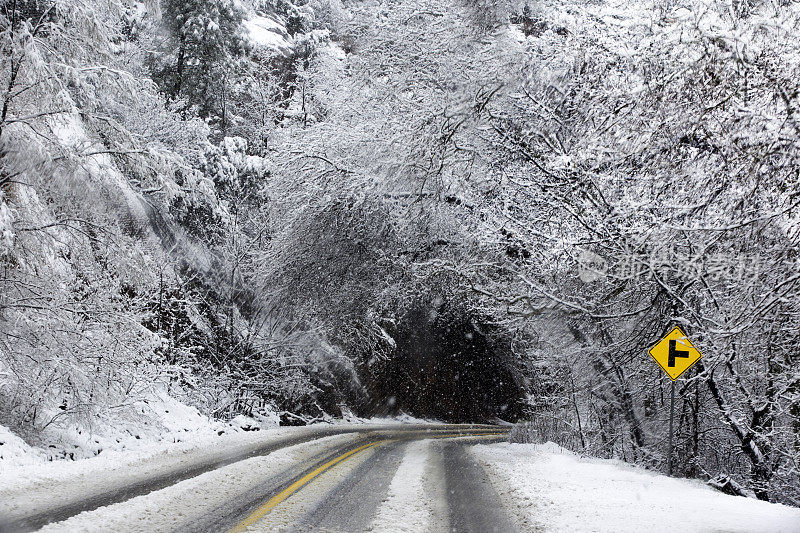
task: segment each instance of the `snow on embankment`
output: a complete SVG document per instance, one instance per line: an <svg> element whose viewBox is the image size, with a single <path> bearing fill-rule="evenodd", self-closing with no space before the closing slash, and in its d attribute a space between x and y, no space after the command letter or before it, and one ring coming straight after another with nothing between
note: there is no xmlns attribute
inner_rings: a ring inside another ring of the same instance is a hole
<svg viewBox="0 0 800 533"><path fill-rule="evenodd" d="M2 469L5 477L7 469L7 465L13 464L23 468L46 461L46 455L43 450L30 446L22 439L9 430L6 426L0 425L0 469Z"/></svg>
<svg viewBox="0 0 800 533"><path fill-rule="evenodd" d="M70 475L84 467L75 465L91 465L116 464L120 461L137 461L140 455L148 456L184 446L196 446L216 441L221 435L246 434L253 430L278 427L278 414L260 416L258 420L240 415L230 421L216 420L202 414L194 407L185 404L162 391L151 391L132 405L136 415L118 416L111 421L108 416L96 416L94 427L88 428L76 423L49 426L38 445L32 445L5 426L0 425L0 469L3 473L0 483L0 491L14 480L21 482L45 476L49 478L62 471Z"/></svg>
<svg viewBox="0 0 800 533"><path fill-rule="evenodd" d="M291 34L288 28L290 25L287 21L287 17L274 13L264 12L246 8L243 24L247 37L257 56L290 56L293 51L306 45L312 43L316 46L323 44L330 46L330 31L326 29L313 29L315 16L314 11L309 5L293 7L295 20L302 20L305 29L301 30L297 27ZM333 46L334 53L341 52L340 48Z"/></svg>
<svg viewBox="0 0 800 533"><path fill-rule="evenodd" d="M253 13L244 21L244 25L248 32L251 42L256 46L264 47L280 53L287 53L292 47L291 38L286 31L285 26L272 18L261 14Z"/></svg>
<svg viewBox="0 0 800 533"><path fill-rule="evenodd" d="M551 443L543 444L503 444L473 446L472 452L484 465L509 512L517 519L522 530L540 529L557 532L675 532L705 532L716 531L758 533L800 532L800 509L719 493L698 481L671 478L616 461L582 458Z"/></svg>

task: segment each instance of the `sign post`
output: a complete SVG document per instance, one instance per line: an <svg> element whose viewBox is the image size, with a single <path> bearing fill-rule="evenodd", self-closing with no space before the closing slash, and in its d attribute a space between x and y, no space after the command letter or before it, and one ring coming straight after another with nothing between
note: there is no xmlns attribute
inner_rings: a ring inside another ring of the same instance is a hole
<svg viewBox="0 0 800 533"><path fill-rule="evenodd" d="M703 355L694 346L680 327L676 326L648 351L650 355L671 380L669 432L667 464L668 468L668 475L672 477L673 469L673 435L675 392L675 382L680 376L700 359Z"/></svg>
<svg viewBox="0 0 800 533"><path fill-rule="evenodd" d="M675 393L675 380L671 380L670 405L669 433L668 450L668 474L671 478L673 470L672 466L673 464L673 427L674 415Z"/></svg>

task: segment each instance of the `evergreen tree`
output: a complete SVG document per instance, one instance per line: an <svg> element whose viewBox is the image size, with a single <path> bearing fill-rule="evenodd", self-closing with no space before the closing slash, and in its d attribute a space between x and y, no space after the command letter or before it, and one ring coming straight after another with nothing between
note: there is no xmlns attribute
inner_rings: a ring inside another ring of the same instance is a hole
<svg viewBox="0 0 800 533"><path fill-rule="evenodd" d="M222 131L226 126L226 100L231 82L230 73L235 70L236 63L247 51L247 44L242 31L243 13L231 0L165 0L162 5L162 22L167 35L164 43L152 64L154 78L164 93L172 100L182 99L187 107L196 106L201 117L216 119Z"/></svg>

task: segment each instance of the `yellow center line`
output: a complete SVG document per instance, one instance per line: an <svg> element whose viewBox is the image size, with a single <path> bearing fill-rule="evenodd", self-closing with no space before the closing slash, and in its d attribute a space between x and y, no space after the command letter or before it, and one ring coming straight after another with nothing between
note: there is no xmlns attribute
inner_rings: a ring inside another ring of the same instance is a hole
<svg viewBox="0 0 800 533"><path fill-rule="evenodd" d="M240 533L260 520L273 509L316 477L340 462L366 449L396 440L397 439L385 439L366 444L353 449L331 460L316 468L293 483L288 487L270 499L233 528L228 533ZM441 434L435 435L427 435L423 438L481 437L498 436L507 432L490 432Z"/></svg>
<svg viewBox="0 0 800 533"><path fill-rule="evenodd" d="M314 478L327 470L336 464L361 451L371 447L389 442L389 440L382 440L366 444L351 450L333 459L313 470L270 499L263 505L257 509L229 532L232 533L239 533L244 531L250 526L254 524L262 518L275 507L312 480Z"/></svg>

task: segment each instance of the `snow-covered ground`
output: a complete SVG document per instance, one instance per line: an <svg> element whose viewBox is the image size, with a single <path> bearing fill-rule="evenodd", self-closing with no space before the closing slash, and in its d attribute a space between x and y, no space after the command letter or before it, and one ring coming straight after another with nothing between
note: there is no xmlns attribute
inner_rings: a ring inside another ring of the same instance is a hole
<svg viewBox="0 0 800 533"><path fill-rule="evenodd" d="M287 33L284 25L276 21L272 18L258 14L252 14L250 18L246 19L244 23L253 44L257 46L262 46L282 53L288 51L291 47L291 38Z"/></svg>
<svg viewBox="0 0 800 533"><path fill-rule="evenodd" d="M713 532L800 532L800 509L720 493L698 481L671 478L617 461L583 458L552 444L503 444L473 446L472 451L485 467L508 510L517 520L521 530L539 530L559 532Z"/></svg>
<svg viewBox="0 0 800 533"><path fill-rule="evenodd" d="M40 447L31 445L0 424L0 468L4 474L0 478L0 491L16 484L32 482L41 479L70 478L81 472L105 471L121 464L133 464L150 460L155 456L172 453L185 454L192 450L219 444L223 449L234 443L244 443L265 438L257 430L284 431L278 427L278 417L256 419L240 416L230 421L215 420L203 415L195 408L187 405L165 394L150 398L140 419L117 419L112 428L99 423L93 432L73 424L57 428L46 435Z"/></svg>

